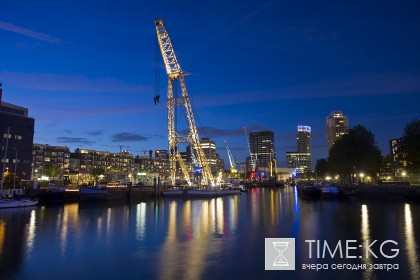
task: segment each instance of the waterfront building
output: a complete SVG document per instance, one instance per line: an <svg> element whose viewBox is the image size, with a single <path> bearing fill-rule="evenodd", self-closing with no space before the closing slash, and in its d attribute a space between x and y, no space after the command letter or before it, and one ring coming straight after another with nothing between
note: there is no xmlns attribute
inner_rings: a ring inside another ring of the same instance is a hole
<svg viewBox="0 0 420 280"><path fill-rule="evenodd" d="M287 164L288 168L292 168L296 170L296 175L300 174L304 174L310 172L311 172L311 165L310 167L311 159L311 155L310 153L290 152L286 152L286 156Z"/></svg>
<svg viewBox="0 0 420 280"><path fill-rule="evenodd" d="M76 174L80 172L80 159L74 157L70 157L69 168L70 173L76 173Z"/></svg>
<svg viewBox="0 0 420 280"><path fill-rule="evenodd" d="M105 181L122 181L131 182L133 172L135 172L134 167L134 157L126 151L119 153L114 153L106 151L100 151L77 148L70 156L79 160L80 164L79 176L78 181L86 182L92 181L92 175L91 175L93 168L103 168L105 172L102 179Z"/></svg>
<svg viewBox="0 0 420 280"><path fill-rule="evenodd" d="M70 171L70 151L68 147L64 146L51 146L47 144L33 144L32 155L32 180L39 180L48 177L45 171L45 167L50 168L56 168L56 177L61 177L68 178Z"/></svg>
<svg viewBox="0 0 420 280"><path fill-rule="evenodd" d="M335 141L339 139L342 135L347 134L349 127L348 118L344 115L343 115L341 111L333 111L327 116L326 120L327 138L328 150L330 150Z"/></svg>
<svg viewBox="0 0 420 280"><path fill-rule="evenodd" d="M259 132L251 132L249 135L250 147L251 153L257 157L257 162L256 166L259 171L265 171L269 172L271 171L275 172L276 164L276 154L274 142L274 132L270 131L263 131ZM247 159L247 163L248 167L247 170L251 170L250 163Z"/></svg>
<svg viewBox="0 0 420 280"><path fill-rule="evenodd" d="M312 127L308 126L299 125L297 128L297 152L301 154L298 168L301 169L302 165L304 168L305 172L309 172L312 171L312 167L311 146L311 128Z"/></svg>
<svg viewBox="0 0 420 280"><path fill-rule="evenodd" d="M5 168L5 172L15 173L19 178L27 180L31 179L32 150L35 120L28 116L28 109L23 107L1 101L2 91L2 86L0 83L0 143L0 164L1 171L4 166ZM10 131L6 159L4 162L4 154L6 150L7 131L10 127ZM0 179L5 175L1 174Z"/></svg>
<svg viewBox="0 0 420 280"><path fill-rule="evenodd" d="M404 150L404 146L402 140L399 138L395 138L397 139L393 139L389 140L390 150L390 156L392 160L391 165L392 172L393 174L394 180L400 180L402 181L406 179L404 178L407 174L406 169L408 164L406 158L406 154Z"/></svg>
<svg viewBox="0 0 420 280"><path fill-rule="evenodd" d="M168 151L166 150L155 150L155 156L156 158L167 159L169 158L168 153Z"/></svg>
<svg viewBox="0 0 420 280"><path fill-rule="evenodd" d="M201 138L200 143L201 147L206 157L207 161L210 166L211 171L213 174L217 174L219 170L223 169L223 167L221 164L221 160L219 155L216 151L216 142L212 140L209 138Z"/></svg>
<svg viewBox="0 0 420 280"><path fill-rule="evenodd" d="M169 171L169 159L166 158L154 157L136 156L134 160L138 165L138 170L137 175L140 176L145 176L148 174L157 174L160 178L164 179L168 178L170 174Z"/></svg>
<svg viewBox="0 0 420 280"><path fill-rule="evenodd" d="M218 171L223 169L223 162L220 157L216 150L216 142L208 138L202 138L200 141L200 146L204 153L208 163L210 166L211 171L214 175L218 173ZM191 145L186 146L185 159L182 152L181 153L186 164L188 169L189 168L197 170L196 163L197 163L196 159L196 155L192 152Z"/></svg>
<svg viewBox="0 0 420 280"><path fill-rule="evenodd" d="M398 139L393 139L389 140L390 150L390 154L394 162L400 163L403 167L405 165L406 167L407 163L405 161L405 157L404 148L401 139L397 138Z"/></svg>
<svg viewBox="0 0 420 280"><path fill-rule="evenodd" d="M277 181L286 181L292 179L293 179L294 172L294 168L276 168Z"/></svg>

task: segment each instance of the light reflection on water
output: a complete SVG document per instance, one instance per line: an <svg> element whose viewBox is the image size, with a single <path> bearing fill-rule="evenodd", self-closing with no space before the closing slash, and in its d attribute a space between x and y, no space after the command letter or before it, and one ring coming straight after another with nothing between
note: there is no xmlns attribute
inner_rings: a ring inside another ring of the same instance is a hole
<svg viewBox="0 0 420 280"><path fill-rule="evenodd" d="M34 241L36 237L36 211L32 209L31 213L27 231L27 242L26 240L27 248L27 258L30 258L30 256L34 246Z"/></svg>
<svg viewBox="0 0 420 280"><path fill-rule="evenodd" d="M367 245L365 244L370 244L372 240L371 241L369 226L369 218L367 205L363 204L361 210L361 227L362 245L364 249L362 250L361 254L362 258L362 262L367 266L368 266L373 263L371 254L366 254L366 250L365 249ZM368 280L375 279L374 275L373 274L373 270L368 270L363 271L363 279Z"/></svg>
<svg viewBox="0 0 420 280"><path fill-rule="evenodd" d="M404 214L405 212L405 237L407 257L409 263L409 267L410 275L412 279L420 279L419 257L417 253L418 245L415 240L415 235L413 227L413 222L410 205L405 203Z"/></svg>
<svg viewBox="0 0 420 280"><path fill-rule="evenodd" d="M255 279L259 278L276 279L283 275L287 278L300 278L323 279L328 274L300 270L298 264L321 261L308 258L304 240L309 239L327 240L334 244L337 240L356 239L363 241L394 239L401 245L398 260L400 271L393 273L369 271L332 271L334 277L376 279L397 275L405 279L418 279L420 274L418 258L419 237L414 234L419 230L420 205L397 202L321 201L306 201L299 198L294 188L283 189L252 189L248 194L208 199L165 199L134 201L128 203L66 204L59 206L42 206L22 211L18 209L0 210L0 272L11 279L56 279L64 274L67 278L88 279L96 278L110 279L114 278L127 279L199 279L232 278ZM264 237L295 237L297 244L297 270L288 274L282 274L264 271ZM395 227L384 226L388 219L395 219L405 227L400 233ZM354 261L367 264L376 262L370 255Z"/></svg>

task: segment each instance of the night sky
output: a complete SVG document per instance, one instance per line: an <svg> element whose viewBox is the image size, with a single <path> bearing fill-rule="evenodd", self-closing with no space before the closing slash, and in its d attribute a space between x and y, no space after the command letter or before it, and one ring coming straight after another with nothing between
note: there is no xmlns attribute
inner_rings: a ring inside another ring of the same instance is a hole
<svg viewBox="0 0 420 280"><path fill-rule="evenodd" d="M312 126L312 146L313 160L327 156L325 117L332 111L341 110L349 119L350 127L361 123L373 132L384 155L389 153L388 140L402 136L404 124L420 116L420 1L152 1L99 0L87 1L34 1L2 1L0 8L0 78L3 84L3 101L27 107L36 122L34 142L45 144L118 152L120 144L128 147L133 155L143 155L143 150L167 149L166 74L163 69L161 56L156 60L156 39L154 18L162 18L171 38L179 63L187 76L187 87L192 100L201 137L214 138L222 158L228 157L222 140L227 140L234 155L243 163L247 154L247 143L242 129L245 125L248 131L274 130L278 164L285 167L285 152L296 150L297 125ZM153 100L156 84L160 85L161 103L155 106ZM160 81L156 82L156 69L160 69Z"/></svg>

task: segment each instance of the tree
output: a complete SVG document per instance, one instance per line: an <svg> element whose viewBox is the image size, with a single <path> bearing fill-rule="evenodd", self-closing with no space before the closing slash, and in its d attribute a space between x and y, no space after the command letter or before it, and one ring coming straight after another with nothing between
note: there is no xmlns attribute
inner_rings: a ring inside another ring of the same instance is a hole
<svg viewBox="0 0 420 280"><path fill-rule="evenodd" d="M402 137L402 145L405 155L405 159L407 163L407 171L414 177L420 176L420 120L415 119L411 122L407 124L404 129L404 133Z"/></svg>
<svg viewBox="0 0 420 280"><path fill-rule="evenodd" d="M4 186L13 187L15 185L17 186L19 184L19 180L18 176L17 176L13 173L8 172L4 178Z"/></svg>
<svg viewBox="0 0 420 280"><path fill-rule="evenodd" d="M94 178L95 183L97 184L99 180L99 176L104 175L105 170L104 168L99 166L96 166L91 169L91 174Z"/></svg>
<svg viewBox="0 0 420 280"><path fill-rule="evenodd" d="M317 177L324 178L327 174L327 169L328 161L326 159L322 158L323 159L318 159L316 162L315 170L316 174Z"/></svg>
<svg viewBox="0 0 420 280"><path fill-rule="evenodd" d="M380 150L378 147L373 133L361 125L357 125L350 129L348 133L339 138L330 149L328 160L329 171L336 174L339 174L343 183L354 183L354 175L363 173L364 176L370 176L375 177L380 168L382 159Z"/></svg>
<svg viewBox="0 0 420 280"><path fill-rule="evenodd" d="M56 177L61 175L62 171L61 170L58 166L58 165L48 162L43 165L43 174L44 174L52 179Z"/></svg>

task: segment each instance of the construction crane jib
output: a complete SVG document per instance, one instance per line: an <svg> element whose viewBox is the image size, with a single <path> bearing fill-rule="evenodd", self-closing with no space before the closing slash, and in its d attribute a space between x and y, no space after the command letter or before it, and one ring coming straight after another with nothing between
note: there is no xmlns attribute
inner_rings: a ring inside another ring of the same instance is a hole
<svg viewBox="0 0 420 280"><path fill-rule="evenodd" d="M244 131L248 146L250 156L252 171L255 171L256 169L256 167L257 155L252 153L251 151L250 142L247 130L246 131L246 127L244 127Z"/></svg>
<svg viewBox="0 0 420 280"><path fill-rule="evenodd" d="M214 186L215 182L206 158L204 152L201 147L191 104L185 83L184 74L177 60L173 47L166 29L163 23L162 19L155 20L156 34L168 77L167 101L168 117L168 136L170 153L169 157L170 163L170 172L172 184L175 185L176 171L176 162L178 161L181 167L184 178L190 186L191 184L189 173L188 174L178 150L178 144L183 142L188 143L192 146L197 160L198 166L202 169L203 183L209 185ZM182 105L185 107L189 130L188 135L181 135L175 130L174 109L176 105ZM174 82L179 80L182 97L178 98L174 98L173 93Z"/></svg>
<svg viewBox="0 0 420 280"><path fill-rule="evenodd" d="M232 170L236 169L237 171L237 163L235 158L232 154L229 148L227 141L224 141L226 148L227 149L228 157L231 169Z"/></svg>

